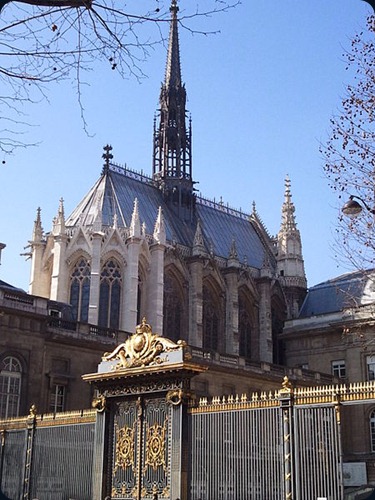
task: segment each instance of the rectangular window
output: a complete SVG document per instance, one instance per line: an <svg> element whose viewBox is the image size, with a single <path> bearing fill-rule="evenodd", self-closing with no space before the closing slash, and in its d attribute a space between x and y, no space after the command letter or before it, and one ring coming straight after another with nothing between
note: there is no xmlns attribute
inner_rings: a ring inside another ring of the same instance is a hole
<svg viewBox="0 0 375 500"><path fill-rule="evenodd" d="M65 407L65 402L66 388L64 385L58 384L53 384L52 387L50 395L50 404L49 411L53 413L61 412L64 411Z"/></svg>
<svg viewBox="0 0 375 500"><path fill-rule="evenodd" d="M346 365L344 360L336 360L331 362L332 375L337 377L340 378L345 378L346 376Z"/></svg>
<svg viewBox="0 0 375 500"><path fill-rule="evenodd" d="M375 380L375 356L367 356L366 360L367 362L367 379L370 380Z"/></svg>

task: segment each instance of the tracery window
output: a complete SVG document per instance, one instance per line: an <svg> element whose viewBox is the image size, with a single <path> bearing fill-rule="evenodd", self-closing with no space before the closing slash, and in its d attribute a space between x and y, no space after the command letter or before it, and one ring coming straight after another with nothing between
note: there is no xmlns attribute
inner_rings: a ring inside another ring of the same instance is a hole
<svg viewBox="0 0 375 500"><path fill-rule="evenodd" d="M86 259L82 258L75 265L71 274L70 297L70 303L72 306L73 316L74 320L78 321L87 322L88 320L89 301L90 291L90 282L91 272L89 263Z"/></svg>
<svg viewBox="0 0 375 500"><path fill-rule="evenodd" d="M203 338L202 347L205 349L218 350L219 328L218 301L216 300L214 295L211 289L206 286L203 286Z"/></svg>
<svg viewBox="0 0 375 500"><path fill-rule="evenodd" d="M182 321L183 315L183 301L181 292L175 279L170 275L166 273L164 280L164 294L163 317L164 315L163 324L163 332L164 336L172 340L176 341L180 339L185 338L184 334Z"/></svg>
<svg viewBox="0 0 375 500"><path fill-rule="evenodd" d="M109 259L102 268L100 279L99 313L99 318L98 322L99 326L118 329L119 327L120 303L122 281L120 267L115 259Z"/></svg>
<svg viewBox="0 0 375 500"><path fill-rule="evenodd" d="M252 328L251 319L249 311L246 307L247 303L243 297L239 297L239 312L239 355L244 357L251 358L251 346Z"/></svg>
<svg viewBox="0 0 375 500"><path fill-rule="evenodd" d="M0 418L8 418L18 416L19 410L21 392L22 368L20 361L16 357L8 356L2 360L0 367L1 367L0 374Z"/></svg>

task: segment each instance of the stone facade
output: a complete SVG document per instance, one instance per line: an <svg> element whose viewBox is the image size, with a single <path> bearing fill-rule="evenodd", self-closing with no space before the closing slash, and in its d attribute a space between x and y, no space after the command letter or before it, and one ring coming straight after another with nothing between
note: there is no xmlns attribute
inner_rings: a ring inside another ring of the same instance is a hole
<svg viewBox="0 0 375 500"><path fill-rule="evenodd" d="M37 211L30 243L31 275L29 292L31 300L44 300L44 304L65 304L69 309L75 328L97 328L101 331L119 331L124 336L131 335L144 316L154 331L173 340L183 339L193 348L196 358L211 368L201 379L197 377L196 393L209 395L270 389L279 386L286 369L281 366L284 360L279 338L285 320L295 317L306 293L306 280L303 262L301 237L296 224L289 179L286 180L280 232L275 238L269 235L254 205L252 213L246 214L221 203L216 203L196 195L192 173L192 120L187 120L186 90L181 78L177 7L172 1L169 44L165 77L160 94L159 114L154 124L152 177L121 167L113 162L112 147L107 145L103 155L104 163L101 175L70 216L66 217L62 199L49 233L42 230L41 209ZM87 363L99 362L103 350L100 342L92 349L63 333L66 356L59 353L56 357L86 360L85 347L93 356ZM298 368L289 372L291 379L320 380L313 374L304 376ZM46 349L43 329L37 351ZM79 370L69 374L77 379ZM59 344L60 336L50 337ZM79 406L86 406L86 396ZM86 365L83 369L87 373L91 368Z"/></svg>
<svg viewBox="0 0 375 500"><path fill-rule="evenodd" d="M301 309L299 317L286 322L281 337L285 351L285 359L288 366L307 369L333 375L339 383L353 384L375 379L374 322L374 278L373 271L350 273L311 288ZM343 406L344 414L342 431L344 462L366 462L368 483L375 484L375 406L371 404L355 406Z"/></svg>

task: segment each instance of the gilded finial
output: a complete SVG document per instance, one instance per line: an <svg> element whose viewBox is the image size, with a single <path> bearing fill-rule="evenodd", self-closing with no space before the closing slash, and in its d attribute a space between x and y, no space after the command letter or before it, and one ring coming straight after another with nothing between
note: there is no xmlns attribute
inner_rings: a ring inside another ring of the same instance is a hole
<svg viewBox="0 0 375 500"><path fill-rule="evenodd" d="M35 404L31 405L29 412L29 417L35 417L37 413L37 409Z"/></svg>
<svg viewBox="0 0 375 500"><path fill-rule="evenodd" d="M292 393L293 389L293 387L289 380L288 376L284 376L282 384L282 388L280 392L285 393Z"/></svg>

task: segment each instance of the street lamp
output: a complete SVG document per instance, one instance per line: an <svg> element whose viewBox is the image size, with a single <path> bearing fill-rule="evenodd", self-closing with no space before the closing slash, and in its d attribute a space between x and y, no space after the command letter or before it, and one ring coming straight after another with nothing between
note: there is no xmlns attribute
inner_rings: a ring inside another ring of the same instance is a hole
<svg viewBox="0 0 375 500"><path fill-rule="evenodd" d="M361 197L353 195L350 195L349 199L344 205L341 210L344 215L351 217L355 217L359 215L362 211L364 206L366 210L370 212L371 214L375 215L375 209L370 208L368 205ZM360 203L354 199L357 199L361 201ZM364 205L362 207L361 203Z"/></svg>

